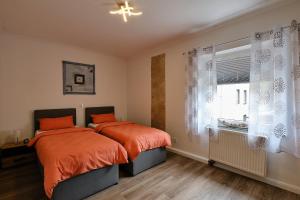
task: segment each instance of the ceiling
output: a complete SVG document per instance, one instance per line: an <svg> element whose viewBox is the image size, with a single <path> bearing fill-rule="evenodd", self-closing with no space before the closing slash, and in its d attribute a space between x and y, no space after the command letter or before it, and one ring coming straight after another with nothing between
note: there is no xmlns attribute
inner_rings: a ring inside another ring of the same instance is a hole
<svg viewBox="0 0 300 200"><path fill-rule="evenodd" d="M0 22L4 31L31 36L78 46L95 50L121 57L130 57L143 50L156 46L163 42L175 39L235 17L239 16L248 12L277 3L285 0L137 0L131 1L136 8L144 13L142 16L130 17L128 23L124 23L121 16L111 15L107 12L115 7L109 4L114 2L114 0L0 0Z"/></svg>

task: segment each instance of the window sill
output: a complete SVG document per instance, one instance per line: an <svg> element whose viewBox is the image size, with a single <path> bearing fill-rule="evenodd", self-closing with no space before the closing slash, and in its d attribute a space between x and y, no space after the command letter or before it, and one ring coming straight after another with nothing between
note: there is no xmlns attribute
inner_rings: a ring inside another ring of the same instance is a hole
<svg viewBox="0 0 300 200"><path fill-rule="evenodd" d="M236 132L239 133L244 134L248 134L248 128L233 128L227 127L219 126L218 129L224 131Z"/></svg>
<svg viewBox="0 0 300 200"><path fill-rule="evenodd" d="M232 128L225 127L219 126L218 129L218 131L227 132L233 133L237 134L248 135L248 129ZM212 128L209 128L209 130L212 130Z"/></svg>
<svg viewBox="0 0 300 200"><path fill-rule="evenodd" d="M246 136L248 135L248 129L231 128L230 128L219 126L218 129L219 131L228 132L236 134L240 134ZM263 136L253 136L258 138L265 139L266 141L267 137ZM209 128L210 131L213 128Z"/></svg>

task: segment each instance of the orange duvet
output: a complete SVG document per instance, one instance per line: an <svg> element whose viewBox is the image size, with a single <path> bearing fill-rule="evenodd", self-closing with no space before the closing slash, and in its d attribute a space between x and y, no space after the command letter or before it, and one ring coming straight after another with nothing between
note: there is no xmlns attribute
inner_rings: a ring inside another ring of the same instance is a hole
<svg viewBox="0 0 300 200"><path fill-rule="evenodd" d="M60 182L71 177L96 169L115 164L127 163L127 152L120 144L108 138L96 133L91 129L87 128L68 128L66 129L52 130L41 133L36 136L30 141L29 146L35 146L39 159L44 169L44 186L46 194L49 198L51 198L54 187Z"/></svg>
<svg viewBox="0 0 300 200"><path fill-rule="evenodd" d="M117 141L124 146L127 151L129 158L132 160L136 159L139 154L144 151L160 147L171 146L171 140L169 134L165 132L158 129L140 125L130 122L105 122L107 123L102 123L96 126L95 130L100 133L112 139Z"/></svg>

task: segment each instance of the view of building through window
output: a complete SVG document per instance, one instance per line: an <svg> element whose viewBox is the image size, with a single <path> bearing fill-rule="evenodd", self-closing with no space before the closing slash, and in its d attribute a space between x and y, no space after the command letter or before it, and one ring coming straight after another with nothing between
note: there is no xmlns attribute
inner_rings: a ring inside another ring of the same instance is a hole
<svg viewBox="0 0 300 200"><path fill-rule="evenodd" d="M217 75L218 84L217 87L218 103L218 107L219 119L230 120L247 121L249 114L249 90L250 68L250 45L232 49L228 49L217 53L216 61Z"/></svg>
<svg viewBox="0 0 300 200"><path fill-rule="evenodd" d="M219 105L218 103L219 109L219 118L227 119L240 120L246 120L249 114L249 104L248 106L249 98L249 83L239 83L235 84L226 84L218 85L217 88L217 93L219 101Z"/></svg>

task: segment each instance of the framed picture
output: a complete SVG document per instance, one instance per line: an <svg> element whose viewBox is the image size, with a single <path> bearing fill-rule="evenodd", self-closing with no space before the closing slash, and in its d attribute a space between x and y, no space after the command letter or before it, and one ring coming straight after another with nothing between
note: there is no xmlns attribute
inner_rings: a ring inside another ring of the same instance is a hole
<svg viewBox="0 0 300 200"><path fill-rule="evenodd" d="M78 63L67 61L63 61L63 93L64 95L73 94L96 94L95 91L95 65L93 65Z"/></svg>

